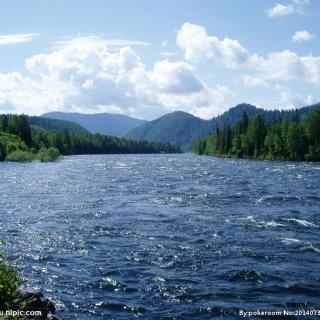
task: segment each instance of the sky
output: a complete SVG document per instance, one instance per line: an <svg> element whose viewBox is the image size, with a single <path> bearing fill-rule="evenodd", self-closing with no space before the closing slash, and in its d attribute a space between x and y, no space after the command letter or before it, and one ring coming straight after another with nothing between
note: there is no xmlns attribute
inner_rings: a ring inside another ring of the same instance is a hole
<svg viewBox="0 0 320 320"><path fill-rule="evenodd" d="M162 0L157 1L135 0L54 0L5 0L0 2L0 113L20 113L38 115L51 111L94 113L100 112L119 113L142 119L152 120L164 114L178 110L188 112L205 119L218 115L239 103L247 102L267 109L285 109L303 107L320 101L320 22L318 16L320 9L320 0Z"/></svg>

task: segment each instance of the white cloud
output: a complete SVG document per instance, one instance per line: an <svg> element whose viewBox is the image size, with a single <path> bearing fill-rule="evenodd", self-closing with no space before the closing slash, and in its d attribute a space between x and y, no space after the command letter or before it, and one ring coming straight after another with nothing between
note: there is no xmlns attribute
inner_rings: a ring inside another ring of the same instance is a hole
<svg viewBox="0 0 320 320"><path fill-rule="evenodd" d="M267 87L269 86L265 79L258 77L254 77L247 75L246 74L243 78L243 83L248 87Z"/></svg>
<svg viewBox="0 0 320 320"><path fill-rule="evenodd" d="M297 108L302 107L307 105L311 105L317 102L314 96L310 95L304 96L300 94L294 92L288 88L284 88L280 93L280 100L282 103L282 108L286 109Z"/></svg>
<svg viewBox="0 0 320 320"><path fill-rule="evenodd" d="M198 108L206 108L216 105L212 112L217 113L225 107L225 103L232 94L230 90L225 87L208 88L199 78L191 65L184 61L171 62L167 60L156 61L152 69L148 69L131 47L123 47L115 51L110 51L105 42L95 37L76 38L51 52L39 54L27 59L25 63L29 76L23 76L19 73L0 74L0 109L12 112L23 112L31 114L37 114L52 110L84 112L91 113L105 111L110 112L123 113L143 118L147 117L151 118L173 110L180 110L190 112L197 112Z"/></svg>
<svg viewBox="0 0 320 320"><path fill-rule="evenodd" d="M142 118L152 118L176 110L186 111L205 118L209 118L222 112L228 107L234 104L235 94L230 88L217 84L209 86L197 75L198 69L197 63L208 60L239 72L246 72L238 78L248 87L269 87L273 82L296 80L320 85L320 57L311 55L301 56L291 51L272 52L264 56L252 53L242 46L239 41L227 38L220 40L216 37L208 35L204 27L185 23L178 32L177 41L185 56L186 61L170 61L166 59L155 62L153 66L147 67L137 53L129 45L119 48L108 44L107 40L100 37L81 37L60 43L52 52L36 54L25 61L26 77L19 73L0 74L0 109L4 112L23 112L31 114L39 114L51 110L86 112L90 113L103 111L121 113ZM307 97L292 94L285 89L283 94L279 96L283 102L288 105L302 101L307 101Z"/></svg>
<svg viewBox="0 0 320 320"><path fill-rule="evenodd" d="M159 55L163 57L172 57L177 55L177 52L169 51L163 51L159 52Z"/></svg>
<svg viewBox="0 0 320 320"><path fill-rule="evenodd" d="M4 35L0 35L0 46L2 45L6 45L20 43L32 41L37 35L38 34L32 33L29 33L25 34L18 34Z"/></svg>
<svg viewBox="0 0 320 320"><path fill-rule="evenodd" d="M109 39L101 36L93 35L91 36L82 36L65 38L65 39L54 42L54 48L58 50L66 47L83 45L88 44L93 42L97 42L109 48L114 47L119 48L127 46L148 46L149 44L148 42L136 40L124 39Z"/></svg>
<svg viewBox="0 0 320 320"><path fill-rule="evenodd" d="M187 60L195 62L200 62L206 59L211 59L216 62L223 64L228 68L235 68L246 65L248 63L249 55L248 51L244 48L241 45L238 41L227 38L220 40L216 37L207 35L205 28L201 26L188 23L185 23L178 32L176 41L178 45L182 50Z"/></svg>
<svg viewBox="0 0 320 320"><path fill-rule="evenodd" d="M301 30L303 31L296 31L292 37L292 41L297 42L302 42L309 41L315 38L315 36L309 32L305 30Z"/></svg>
<svg viewBox="0 0 320 320"><path fill-rule="evenodd" d="M267 16L270 17L275 17L286 16L292 14L304 14L304 6L308 4L309 4L309 0L292 0L286 3L278 3L267 11Z"/></svg>
<svg viewBox="0 0 320 320"><path fill-rule="evenodd" d="M184 93L190 93L197 92L203 90L204 86L199 79L195 74L193 69L190 65L186 63L181 61L177 62L169 62L167 59L162 61L156 62L153 71L149 73L149 79L159 91L166 93L173 93L177 94Z"/></svg>
<svg viewBox="0 0 320 320"><path fill-rule="evenodd" d="M235 95L235 93L227 87L219 85L218 84L215 88L211 89L207 89L208 99L208 105L203 104L194 108L190 110L190 113L194 114L194 115L204 119L210 119L213 117L218 115L227 110L227 109L231 104L231 100Z"/></svg>
<svg viewBox="0 0 320 320"><path fill-rule="evenodd" d="M258 74L254 77L266 80L279 80L283 81L296 80L310 82L320 86L320 57L311 55L305 56L300 56L294 52L287 50L276 52L271 52L264 57L257 54L253 54L241 45L239 41L227 38L221 41L216 37L207 35L205 28L201 26L185 23L178 32L176 41L182 50L186 59L191 63L197 64L201 61L211 60L228 68L241 68L253 70ZM247 78L246 83L253 85L252 79ZM258 81L254 81L256 85ZM260 84L264 83L260 80Z"/></svg>
<svg viewBox="0 0 320 320"><path fill-rule="evenodd" d="M309 82L319 86L320 84L320 57L312 56L313 55L305 56L300 56L293 52L289 50L279 52L275 52L268 54L266 58L260 58L258 63L255 66L257 70L261 71L264 77L268 79L287 81L290 80L297 80Z"/></svg>
<svg viewBox="0 0 320 320"><path fill-rule="evenodd" d="M269 17L284 16L289 15L295 12L295 9L293 5L291 4L286 5L284 4L279 3L267 11L268 18Z"/></svg>

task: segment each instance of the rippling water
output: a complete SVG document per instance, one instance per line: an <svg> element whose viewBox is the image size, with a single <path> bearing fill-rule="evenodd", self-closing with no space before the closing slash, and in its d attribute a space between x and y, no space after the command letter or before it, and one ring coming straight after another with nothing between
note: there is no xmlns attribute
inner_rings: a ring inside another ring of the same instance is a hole
<svg viewBox="0 0 320 320"><path fill-rule="evenodd" d="M320 164L220 159L185 155L119 155L66 157L59 162L45 164L36 162L20 164L0 163L0 218L1 224L0 237L5 243L3 248L21 271L27 285L41 289L59 305L61 318L68 319L208 319L216 318L238 319L238 309L300 309L319 308L320 218Z"/></svg>

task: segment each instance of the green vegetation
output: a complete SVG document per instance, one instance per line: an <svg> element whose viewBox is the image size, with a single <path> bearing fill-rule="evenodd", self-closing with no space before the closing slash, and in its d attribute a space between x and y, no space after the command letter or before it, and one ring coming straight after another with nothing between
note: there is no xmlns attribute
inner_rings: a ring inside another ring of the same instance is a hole
<svg viewBox="0 0 320 320"><path fill-rule="evenodd" d="M0 310L4 312L6 311L22 309L25 307L25 303L21 300L21 296L19 291L19 287L21 284L21 280L15 268L12 267L3 261L3 255L4 254L0 253ZM0 320L5 320L9 319L16 320L25 320L25 317L17 316L10 316L12 317L4 316L0 316Z"/></svg>
<svg viewBox="0 0 320 320"><path fill-rule="evenodd" d="M301 120L313 110L320 107L320 104L305 107L295 110L265 110L249 104L241 103L220 115L209 120L204 120L187 113L178 111L167 114L155 120L146 123L130 131L125 137L139 141L143 140L161 142L168 142L179 145L183 150L187 151L191 150L194 142L199 139L216 131L217 128L223 128L224 124L234 128L244 112L248 115L249 121L255 116L262 113L267 124L271 123L274 118L283 121L286 117L290 122L297 114Z"/></svg>
<svg viewBox="0 0 320 320"><path fill-rule="evenodd" d="M39 160L42 162L51 162L56 160L60 157L60 153L58 149L54 147L50 147L48 148L42 147L39 151L37 155L38 160Z"/></svg>
<svg viewBox="0 0 320 320"><path fill-rule="evenodd" d="M37 159L43 162L53 161L58 159L60 155L87 154L135 153L173 153L180 152L180 147L167 143L155 143L143 141L139 142L111 136L107 136L82 132L70 131L66 129L62 131L47 131L43 129L31 129L27 116L21 115L2 115L0 118L0 161L29 161Z"/></svg>
<svg viewBox="0 0 320 320"><path fill-rule="evenodd" d="M7 155L6 159L5 159L6 161L15 162L24 162L31 161L36 159L36 156L28 151L16 150Z"/></svg>
<svg viewBox="0 0 320 320"><path fill-rule="evenodd" d="M4 311L7 310L13 310L19 301L18 296L19 296L18 289L20 284L20 280L15 269L1 262L0 265L0 310Z"/></svg>
<svg viewBox="0 0 320 320"><path fill-rule="evenodd" d="M143 140L152 141L173 143L181 146L185 150L191 150L192 142L204 136L210 132L210 122L206 121L184 112L178 111L165 115L155 120L146 123L130 131L125 137L139 141Z"/></svg>
<svg viewBox="0 0 320 320"><path fill-rule="evenodd" d="M31 128L36 129L42 129L46 131L62 131L66 130L70 132L85 133L89 133L89 131L84 128L80 125L76 123L70 121L64 120L54 119L50 119L42 117L34 116L25 116L30 124Z"/></svg>
<svg viewBox="0 0 320 320"><path fill-rule="evenodd" d="M232 130L230 125L225 125L221 131L218 127L214 134L199 140L194 143L193 147L194 153L215 156L222 156L244 158L280 160L295 160L320 161L320 107L310 112L304 119L299 121L298 114L293 115L290 120L286 119L274 119L268 124L265 120L263 114L256 115L250 122L246 113L244 112L241 119Z"/></svg>

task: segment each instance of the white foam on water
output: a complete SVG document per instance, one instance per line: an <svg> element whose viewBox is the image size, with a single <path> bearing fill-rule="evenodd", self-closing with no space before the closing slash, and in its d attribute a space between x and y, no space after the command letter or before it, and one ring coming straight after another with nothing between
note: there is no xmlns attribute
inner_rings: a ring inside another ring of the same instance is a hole
<svg viewBox="0 0 320 320"><path fill-rule="evenodd" d="M301 240L293 238L282 238L281 241L282 242L285 244L289 244L287 245L299 243L301 242Z"/></svg>
<svg viewBox="0 0 320 320"><path fill-rule="evenodd" d="M284 226L284 224L278 223L272 220L273 221L267 221L269 222L263 221L262 220L259 224L266 227L280 227Z"/></svg>
<svg viewBox="0 0 320 320"><path fill-rule="evenodd" d="M302 220L294 218L289 218L291 219L285 219L290 222L294 222L298 224L299 225L306 227L318 227L317 225L313 223L306 220Z"/></svg>

